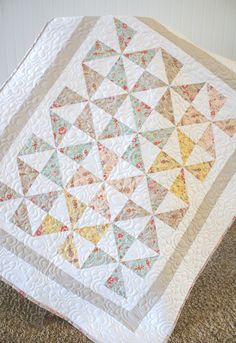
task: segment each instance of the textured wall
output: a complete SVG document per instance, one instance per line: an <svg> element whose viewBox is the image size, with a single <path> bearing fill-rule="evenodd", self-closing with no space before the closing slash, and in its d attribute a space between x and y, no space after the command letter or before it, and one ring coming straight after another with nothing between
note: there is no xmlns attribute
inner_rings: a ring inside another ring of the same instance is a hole
<svg viewBox="0 0 236 343"><path fill-rule="evenodd" d="M41 29L47 21L56 16L99 15L113 14L130 15L150 16L171 27L178 32L184 35L198 45L206 49L229 58L236 60L236 0L0 0L0 84L2 84L12 72L32 44Z"/></svg>

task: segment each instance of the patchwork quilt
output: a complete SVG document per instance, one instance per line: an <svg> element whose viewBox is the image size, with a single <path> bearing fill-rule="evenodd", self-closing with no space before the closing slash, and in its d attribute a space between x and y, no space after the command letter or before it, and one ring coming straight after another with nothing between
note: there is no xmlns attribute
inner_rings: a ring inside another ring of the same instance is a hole
<svg viewBox="0 0 236 343"><path fill-rule="evenodd" d="M165 342L172 331L189 292L200 272L232 222L236 207L235 185L236 147L236 75L202 51L172 34L150 18L108 17L93 17L56 18L47 25L21 64L2 89L0 95L0 274L2 279L31 300L66 319L95 342L118 343Z"/></svg>

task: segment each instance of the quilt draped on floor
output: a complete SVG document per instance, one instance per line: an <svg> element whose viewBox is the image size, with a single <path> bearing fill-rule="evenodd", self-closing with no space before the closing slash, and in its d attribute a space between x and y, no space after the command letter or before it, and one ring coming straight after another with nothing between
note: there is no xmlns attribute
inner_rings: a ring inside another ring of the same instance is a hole
<svg viewBox="0 0 236 343"><path fill-rule="evenodd" d="M0 103L3 110L0 129L0 242L1 246L0 272L2 278L31 300L66 319L96 342L164 342L172 332L181 309L196 278L230 226L235 215L236 116L236 79L234 74L202 52L172 35L160 25L146 18L100 17L58 18L49 23L19 68L0 92Z"/></svg>

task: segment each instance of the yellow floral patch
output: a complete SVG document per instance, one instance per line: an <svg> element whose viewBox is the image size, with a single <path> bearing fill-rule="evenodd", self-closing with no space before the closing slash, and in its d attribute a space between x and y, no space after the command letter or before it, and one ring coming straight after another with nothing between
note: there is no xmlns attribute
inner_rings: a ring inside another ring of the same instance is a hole
<svg viewBox="0 0 236 343"><path fill-rule="evenodd" d="M35 235L40 236L40 235L49 234L60 232L67 231L68 229L64 224L55 218L48 214L47 214L45 218L40 226L36 232Z"/></svg>
<svg viewBox="0 0 236 343"><path fill-rule="evenodd" d="M149 171L149 173L153 173L161 171L163 171L180 167L179 163L163 151L161 151L150 168Z"/></svg>
<svg viewBox="0 0 236 343"><path fill-rule="evenodd" d="M185 163L190 155L194 148L195 144L190 138L181 131L178 128L178 137L180 149L181 154L183 162L184 163Z"/></svg>
<svg viewBox="0 0 236 343"><path fill-rule="evenodd" d="M71 224L74 226L77 222L79 218L81 218L82 215L87 206L83 203L79 201L76 197L73 196L69 193L65 191L64 193L66 201L68 211L70 218Z"/></svg>
<svg viewBox="0 0 236 343"><path fill-rule="evenodd" d="M184 171L183 168L177 176L172 185L170 190L178 197L182 200L187 203L189 202L186 186L184 174Z"/></svg>
<svg viewBox="0 0 236 343"><path fill-rule="evenodd" d="M80 267L77 250L73 239L73 235L69 235L64 242L58 249L58 253L66 260L74 265L78 268Z"/></svg>
<svg viewBox="0 0 236 343"><path fill-rule="evenodd" d="M94 244L97 244L106 233L108 229L109 225L110 224L103 224L101 225L84 227L78 230L76 230L82 237L88 240Z"/></svg>
<svg viewBox="0 0 236 343"><path fill-rule="evenodd" d="M204 180L208 174L212 167L214 163L214 161L209 161L211 162L204 162L188 166L186 166L186 169L191 173L197 178L201 181L205 181Z"/></svg>

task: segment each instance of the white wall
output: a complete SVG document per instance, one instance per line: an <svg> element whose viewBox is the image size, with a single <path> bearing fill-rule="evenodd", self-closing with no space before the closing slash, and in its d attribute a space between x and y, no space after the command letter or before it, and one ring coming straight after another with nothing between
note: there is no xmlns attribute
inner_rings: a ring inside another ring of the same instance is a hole
<svg viewBox="0 0 236 343"><path fill-rule="evenodd" d="M184 35L198 45L206 49L229 58L236 60L236 0L0 0L0 85L8 77L20 61L33 42L41 29L47 21L56 16L99 15L113 14L128 15L150 16L171 27L178 32Z"/></svg>

